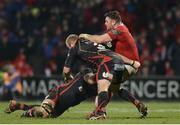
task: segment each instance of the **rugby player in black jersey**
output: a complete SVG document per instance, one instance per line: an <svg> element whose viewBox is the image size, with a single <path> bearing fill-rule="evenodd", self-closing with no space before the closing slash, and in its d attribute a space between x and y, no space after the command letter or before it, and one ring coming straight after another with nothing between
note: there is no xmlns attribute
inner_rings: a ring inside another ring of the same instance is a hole
<svg viewBox="0 0 180 125"><path fill-rule="evenodd" d="M15 101L16 100L11 100L8 107L5 111L7 113L11 113L18 110L21 110L26 111L21 115L24 117L37 117L48 118L52 117L54 118L59 116L62 114L69 108L76 105L90 97L96 96L97 94L97 84L95 83L94 76L89 68L77 74L72 80L65 84L60 84L60 85L53 88L45 98L41 104L42 105L29 105Z"/></svg>

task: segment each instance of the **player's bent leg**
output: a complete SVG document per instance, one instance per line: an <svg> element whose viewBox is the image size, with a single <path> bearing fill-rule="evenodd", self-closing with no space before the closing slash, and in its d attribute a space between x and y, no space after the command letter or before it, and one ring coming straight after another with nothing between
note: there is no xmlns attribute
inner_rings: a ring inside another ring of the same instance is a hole
<svg viewBox="0 0 180 125"><path fill-rule="evenodd" d="M90 120L107 119L106 118L106 109L105 108L108 102L107 97L108 99L108 95L106 91L102 91L104 92L100 92L98 95L97 100L97 106L95 110L91 113L90 112L89 116L86 117Z"/></svg>
<svg viewBox="0 0 180 125"><path fill-rule="evenodd" d="M141 118L146 117L148 113L147 111L148 110L146 105L145 107L145 104L142 104L144 103L139 100L128 91L128 90L121 88L118 93L118 95L122 98L127 101L129 101L135 105L138 110L141 114L140 118L141 116Z"/></svg>
<svg viewBox="0 0 180 125"><path fill-rule="evenodd" d="M144 118L147 117L148 113L148 110L146 105L143 104L145 103L140 102L138 106L137 105L138 110L141 114L140 118Z"/></svg>
<svg viewBox="0 0 180 125"><path fill-rule="evenodd" d="M95 109L94 111L89 113L86 115L86 119L90 119L91 117L95 115L96 111ZM108 94L108 104L111 99L113 95L113 93L109 91ZM97 109L98 105L98 96L96 96L95 101L95 106Z"/></svg>

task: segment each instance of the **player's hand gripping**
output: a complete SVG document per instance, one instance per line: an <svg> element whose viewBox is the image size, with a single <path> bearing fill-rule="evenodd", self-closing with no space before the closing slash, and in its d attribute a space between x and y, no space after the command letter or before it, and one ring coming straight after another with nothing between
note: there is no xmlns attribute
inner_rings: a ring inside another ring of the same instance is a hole
<svg viewBox="0 0 180 125"><path fill-rule="evenodd" d="M88 35L88 34L81 33L79 36L81 38L87 39Z"/></svg>
<svg viewBox="0 0 180 125"><path fill-rule="evenodd" d="M67 83L73 79L74 78L72 74L70 73L63 73L64 81L66 83Z"/></svg>

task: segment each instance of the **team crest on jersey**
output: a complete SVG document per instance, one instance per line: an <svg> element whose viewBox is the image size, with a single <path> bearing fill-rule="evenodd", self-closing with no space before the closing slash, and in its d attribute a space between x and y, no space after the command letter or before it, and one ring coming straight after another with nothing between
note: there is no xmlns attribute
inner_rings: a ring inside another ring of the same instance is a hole
<svg viewBox="0 0 180 125"><path fill-rule="evenodd" d="M119 35L120 33L120 31L119 31L115 29L111 31L113 35L114 34L115 35Z"/></svg>
<svg viewBox="0 0 180 125"><path fill-rule="evenodd" d="M83 87L81 86L78 88L81 93L83 91Z"/></svg>

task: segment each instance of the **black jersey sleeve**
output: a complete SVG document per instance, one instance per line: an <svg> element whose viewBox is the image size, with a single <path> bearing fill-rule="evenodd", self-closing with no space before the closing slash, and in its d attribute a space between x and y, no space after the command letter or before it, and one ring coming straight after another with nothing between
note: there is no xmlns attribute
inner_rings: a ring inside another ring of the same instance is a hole
<svg viewBox="0 0 180 125"><path fill-rule="evenodd" d="M73 48L69 49L65 62L64 66L71 68L73 64L74 63L76 58L76 52L77 54L76 49L77 48Z"/></svg>

